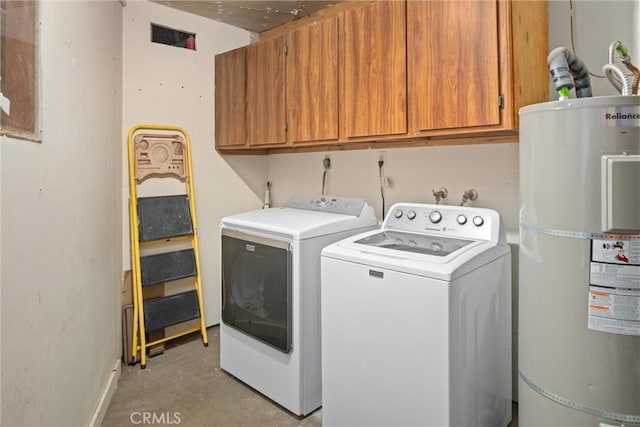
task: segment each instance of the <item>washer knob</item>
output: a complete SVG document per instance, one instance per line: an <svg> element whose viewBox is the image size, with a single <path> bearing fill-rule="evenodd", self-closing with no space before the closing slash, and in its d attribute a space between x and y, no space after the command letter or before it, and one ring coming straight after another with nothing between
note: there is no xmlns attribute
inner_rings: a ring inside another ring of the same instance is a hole
<svg viewBox="0 0 640 427"><path fill-rule="evenodd" d="M484 223L484 222L483 218L479 216L475 216L473 219L473 223L474 225L479 227L483 225Z"/></svg>
<svg viewBox="0 0 640 427"><path fill-rule="evenodd" d="M411 220L415 219L416 215L415 211L411 210L407 213L407 217L410 221Z"/></svg>
<svg viewBox="0 0 640 427"><path fill-rule="evenodd" d="M403 213L401 209L396 209L394 212L394 217L399 219L400 218L402 217Z"/></svg>
<svg viewBox="0 0 640 427"><path fill-rule="evenodd" d="M442 219L442 214L438 211L432 211L429 215L429 219L432 223L436 224L440 222Z"/></svg>
<svg viewBox="0 0 640 427"><path fill-rule="evenodd" d="M467 217L465 215L461 214L457 216L457 222L459 225L463 225L467 223Z"/></svg>

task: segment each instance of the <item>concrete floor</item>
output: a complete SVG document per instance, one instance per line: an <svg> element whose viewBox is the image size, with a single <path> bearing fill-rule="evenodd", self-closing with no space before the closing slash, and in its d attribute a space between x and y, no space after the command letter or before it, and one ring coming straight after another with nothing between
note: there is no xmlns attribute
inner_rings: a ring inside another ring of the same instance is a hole
<svg viewBox="0 0 640 427"><path fill-rule="evenodd" d="M132 366L123 366L118 386L105 415L102 426L117 426L154 424L158 425L207 426L306 426L313 427L322 425L321 409L304 418L297 417L220 369L219 356L219 327L208 328L209 346L204 348L198 333L169 343L164 353L148 359L146 369L142 370L139 364ZM514 420L509 427L517 427L517 405L514 404Z"/></svg>
<svg viewBox="0 0 640 427"><path fill-rule="evenodd" d="M219 352L219 326L208 328L209 347L204 347L198 334L168 343L165 353L147 359L147 367L143 370L137 365L123 367L118 386L105 415L102 425L118 427L129 425L160 424L171 424L187 426L322 426L320 410L304 418L297 417L220 369ZM164 422L142 423L146 412L150 422L155 414L157 422L164 416Z"/></svg>

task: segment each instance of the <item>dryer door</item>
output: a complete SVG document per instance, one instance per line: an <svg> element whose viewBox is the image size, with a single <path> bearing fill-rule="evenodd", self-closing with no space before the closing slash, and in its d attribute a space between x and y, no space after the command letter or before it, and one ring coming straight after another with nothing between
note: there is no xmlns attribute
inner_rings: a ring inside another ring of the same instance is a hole
<svg viewBox="0 0 640 427"><path fill-rule="evenodd" d="M289 353L291 346L291 293L292 281L291 252L289 243L285 241L265 238L229 229L222 229L222 322L285 353Z"/></svg>

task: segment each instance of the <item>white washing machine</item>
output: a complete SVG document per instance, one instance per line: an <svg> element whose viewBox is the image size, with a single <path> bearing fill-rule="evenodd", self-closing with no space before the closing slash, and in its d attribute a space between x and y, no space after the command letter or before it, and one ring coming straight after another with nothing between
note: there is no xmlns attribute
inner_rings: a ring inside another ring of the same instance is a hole
<svg viewBox="0 0 640 427"><path fill-rule="evenodd" d="M381 229L360 234L328 246L322 251L321 268L323 424L327 426L420 426L507 426L511 420L511 290L510 269L510 251L501 228L499 214L493 210L471 207L401 203L393 206Z"/></svg>
<svg viewBox="0 0 640 427"><path fill-rule="evenodd" d="M247 212L223 218L221 222L222 246L222 320L220 328L220 358L221 368L297 415L306 415L321 406L320 291L320 254L323 247L352 235L379 227L372 208L364 200L339 197L298 195L289 200L283 208L272 208Z"/></svg>

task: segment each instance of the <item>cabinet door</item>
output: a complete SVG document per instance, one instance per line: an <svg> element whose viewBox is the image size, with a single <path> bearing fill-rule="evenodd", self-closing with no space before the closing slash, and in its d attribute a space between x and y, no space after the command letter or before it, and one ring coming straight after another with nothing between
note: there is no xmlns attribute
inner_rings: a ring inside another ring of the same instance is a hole
<svg viewBox="0 0 640 427"><path fill-rule="evenodd" d="M246 59L246 109L247 141L250 146L263 145L284 144L286 140L285 95L285 49L284 38L282 36L247 46Z"/></svg>
<svg viewBox="0 0 640 427"><path fill-rule="evenodd" d="M217 148L243 146L245 143L245 49L241 48L215 56L215 143Z"/></svg>
<svg viewBox="0 0 640 427"><path fill-rule="evenodd" d="M496 125L500 123L499 98L499 83L497 1L462 0L458 1L409 1L407 6L408 28L408 58L413 118L412 130L418 131Z"/></svg>
<svg viewBox="0 0 640 427"><path fill-rule="evenodd" d="M290 142L325 141L338 139L338 18L335 17L296 29L288 35L287 48L287 110L288 138Z"/></svg>
<svg viewBox="0 0 640 427"><path fill-rule="evenodd" d="M344 19L344 104L345 134L346 138L400 134L407 132L407 91L406 68L406 6L404 1L379 1L345 12Z"/></svg>

